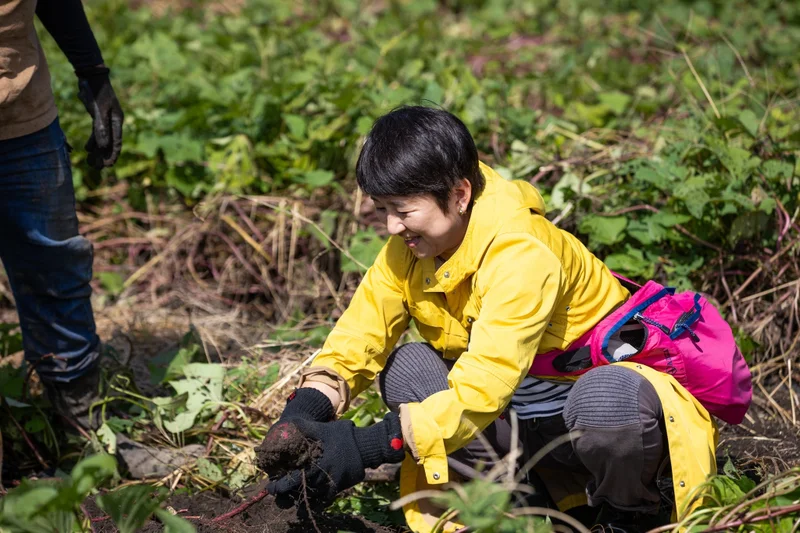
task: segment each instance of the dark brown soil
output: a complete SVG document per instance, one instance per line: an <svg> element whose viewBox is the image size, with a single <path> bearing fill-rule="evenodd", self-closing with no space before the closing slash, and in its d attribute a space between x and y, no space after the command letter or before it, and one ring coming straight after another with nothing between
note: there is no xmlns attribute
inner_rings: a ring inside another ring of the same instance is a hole
<svg viewBox="0 0 800 533"><path fill-rule="evenodd" d="M243 503L240 498L228 499L210 491L192 496L182 494L174 496L168 500L167 505L196 526L198 533L224 532L235 533L334 533L342 531L356 533L397 533L399 529L394 529L375 524L359 517L328 514L316 514L311 518L305 513L296 509L282 509L276 506L272 497L268 496L234 517L215 523L214 518L225 514ZM117 529L110 520L102 520L104 514L90 499L85 506L87 512L97 520L92 523L95 533L117 533ZM140 531L146 533L154 533L163 531L163 525L155 520L149 520ZM246 497L251 498L257 491Z"/></svg>
<svg viewBox="0 0 800 533"><path fill-rule="evenodd" d="M800 387L796 386L792 398L786 387L777 390L772 398L774 403L767 400L761 391L754 391L755 400L748 411L748 417L738 426L725 425L721 428L717 455L721 458L728 454L738 465L747 465L760 471L761 474L774 474L796 466L800 465L800 426L796 422L800 422L800 409L791 410L791 402L800 396Z"/></svg>
<svg viewBox="0 0 800 533"><path fill-rule="evenodd" d="M292 422L278 422L268 433L264 441L255 449L258 467L274 480L293 470L301 470L311 465L321 454L321 449L318 443L307 439Z"/></svg>

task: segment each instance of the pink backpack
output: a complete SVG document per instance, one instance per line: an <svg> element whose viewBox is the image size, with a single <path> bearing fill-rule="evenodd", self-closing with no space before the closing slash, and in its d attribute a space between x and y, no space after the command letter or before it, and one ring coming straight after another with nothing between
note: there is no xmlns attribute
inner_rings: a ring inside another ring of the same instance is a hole
<svg viewBox="0 0 800 533"><path fill-rule="evenodd" d="M710 413L731 424L737 424L742 421L752 400L751 374L742 354L736 345L731 329L715 307L697 292L684 292L675 294L675 290L651 281L640 287L626 278L616 276L633 293L630 299L606 317L565 351L554 351L536 356L528 374L545 377L552 376L581 375L593 367L626 360L639 363L671 375L695 397Z"/></svg>

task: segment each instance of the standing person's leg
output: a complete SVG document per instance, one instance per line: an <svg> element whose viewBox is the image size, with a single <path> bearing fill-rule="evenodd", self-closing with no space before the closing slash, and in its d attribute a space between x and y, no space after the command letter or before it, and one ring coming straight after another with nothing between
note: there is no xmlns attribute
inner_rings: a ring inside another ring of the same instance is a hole
<svg viewBox="0 0 800 533"><path fill-rule="evenodd" d="M657 482L658 469L668 452L663 424L663 412L660 400L654 388L644 377L622 366L610 365L592 369L579 379L569 394L564 411L564 420L570 432L581 432L573 440L574 453L593 476L586 489L590 505L595 506L605 505L622 512L639 513L637 520L641 520L643 515L658 513L661 497Z"/></svg>
<svg viewBox="0 0 800 533"><path fill-rule="evenodd" d="M29 135L0 142L0 256L9 279L19 315L26 361L36 369L55 407L64 413L79 419L87 414L90 400L97 396L97 364L99 342L90 301L93 253L91 243L79 235L68 149L62 130L57 120L48 127Z"/></svg>

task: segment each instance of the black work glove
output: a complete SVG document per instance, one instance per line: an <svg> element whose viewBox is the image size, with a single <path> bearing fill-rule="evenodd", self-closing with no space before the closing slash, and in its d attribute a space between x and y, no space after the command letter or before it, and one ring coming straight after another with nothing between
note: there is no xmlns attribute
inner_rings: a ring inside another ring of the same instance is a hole
<svg viewBox="0 0 800 533"><path fill-rule="evenodd" d="M325 422L333 420L335 412L329 398L323 393L316 389L308 387L304 387L296 390L288 396L286 406L281 415L280 420L286 420L296 418L301 418L321 422Z"/></svg>
<svg viewBox="0 0 800 533"><path fill-rule="evenodd" d="M391 412L381 422L365 428L357 428L352 421L346 420L324 423L301 419L290 421L304 436L319 447L319 456L303 470L295 470L272 482L267 487L268 491L276 496L276 503L283 508L289 506L305 494L315 507L323 507L333 501L338 493L354 486L365 479L365 468L376 468L383 464L401 462L405 454L399 415Z"/></svg>
<svg viewBox="0 0 800 533"><path fill-rule="evenodd" d="M109 69L105 67L94 67L75 72L79 79L79 97L93 121L92 133L85 147L88 154L88 163L93 167L98 169L113 166L121 152L122 142L122 128L124 117L123 111L111 85L109 77Z"/></svg>

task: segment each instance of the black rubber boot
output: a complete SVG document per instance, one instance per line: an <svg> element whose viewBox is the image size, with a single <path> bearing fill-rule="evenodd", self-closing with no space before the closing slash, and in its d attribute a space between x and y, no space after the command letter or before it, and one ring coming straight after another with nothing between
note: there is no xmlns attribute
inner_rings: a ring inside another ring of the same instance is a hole
<svg viewBox="0 0 800 533"><path fill-rule="evenodd" d="M86 430L98 430L100 419L100 408L91 409L94 404L102 400L101 391L101 369L99 364L95 364L86 374L67 383L57 382L43 382L45 393L48 399L58 414L74 422Z"/></svg>

